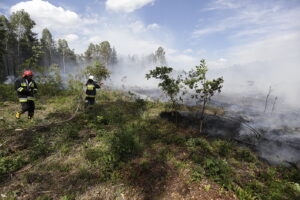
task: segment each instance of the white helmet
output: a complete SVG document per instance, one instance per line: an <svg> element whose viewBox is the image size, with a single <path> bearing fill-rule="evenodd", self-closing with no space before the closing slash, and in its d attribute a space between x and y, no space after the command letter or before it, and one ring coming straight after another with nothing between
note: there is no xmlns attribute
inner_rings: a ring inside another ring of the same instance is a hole
<svg viewBox="0 0 300 200"><path fill-rule="evenodd" d="M94 76L92 75L91 75L87 78L90 80L94 80Z"/></svg>

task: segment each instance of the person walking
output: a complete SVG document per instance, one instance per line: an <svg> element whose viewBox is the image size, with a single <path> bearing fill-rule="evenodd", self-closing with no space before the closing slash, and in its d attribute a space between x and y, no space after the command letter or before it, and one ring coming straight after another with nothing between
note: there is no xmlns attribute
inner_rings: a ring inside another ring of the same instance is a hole
<svg viewBox="0 0 300 200"><path fill-rule="evenodd" d="M20 119L21 115L26 112L28 112L28 119L32 119L33 118L35 109L34 94L36 94L38 89L37 85L33 79L33 72L30 70L25 70L23 73L22 77L16 80L15 85L15 89L17 92L18 97L21 104L21 111L17 112L16 115L15 115L17 119Z"/></svg>

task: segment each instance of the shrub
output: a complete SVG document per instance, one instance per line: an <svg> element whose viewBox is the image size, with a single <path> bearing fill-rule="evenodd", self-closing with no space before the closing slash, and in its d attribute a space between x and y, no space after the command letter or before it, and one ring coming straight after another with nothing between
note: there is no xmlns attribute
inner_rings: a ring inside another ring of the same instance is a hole
<svg viewBox="0 0 300 200"><path fill-rule="evenodd" d="M284 179L290 182L295 182L299 184L300 184L300 175L299 170L298 170L295 168L290 168L283 166L281 166L277 168L278 173L280 173L283 179Z"/></svg>
<svg viewBox="0 0 300 200"><path fill-rule="evenodd" d="M38 197L37 196L36 200L52 200L52 198L51 198L47 195L43 195Z"/></svg>
<svg viewBox="0 0 300 200"><path fill-rule="evenodd" d="M204 176L205 172L203 168L199 165L195 165L193 168L190 177L191 175L191 180L197 182L201 181Z"/></svg>
<svg viewBox="0 0 300 200"><path fill-rule="evenodd" d="M73 195L65 195L59 198L61 199L58 200L75 200L76 195L72 194Z"/></svg>
<svg viewBox="0 0 300 200"><path fill-rule="evenodd" d="M67 138L72 139L78 139L79 138L79 134L78 133L79 129L75 127L70 127L67 131L66 135L67 133Z"/></svg>
<svg viewBox="0 0 300 200"><path fill-rule="evenodd" d="M232 143L231 143L227 141L219 140L215 140L217 141L212 142L212 146L215 148L219 155L225 157L229 155L232 151Z"/></svg>
<svg viewBox="0 0 300 200"><path fill-rule="evenodd" d="M130 128L126 129L123 129L117 132L107 135L103 136L104 141L106 148L103 148L103 146L99 147L90 148L85 151L85 158L94 164L99 167L101 180L105 181L115 179L118 175L118 169L124 165L122 164L135 156L140 153L141 149L138 139L134 134L134 130L130 130Z"/></svg>
<svg viewBox="0 0 300 200"><path fill-rule="evenodd" d="M204 167L206 176L207 176L213 179L213 180L227 188L230 188L232 183L233 172L232 168L228 165L228 163L220 159L216 158L206 158L204 161L203 166Z"/></svg>
<svg viewBox="0 0 300 200"><path fill-rule="evenodd" d="M2 157L1 155L0 160L0 183L2 179L2 178L11 173L19 169L26 163L21 157L21 156L15 158L11 157Z"/></svg>
<svg viewBox="0 0 300 200"><path fill-rule="evenodd" d="M141 147L138 141L138 138L133 134L132 130L124 129L123 130L116 132L109 137L107 142L109 143L110 148L110 152L112 152L119 160L124 161L128 160L129 159L136 155L140 152Z"/></svg>
<svg viewBox="0 0 300 200"><path fill-rule="evenodd" d="M61 94L63 90L63 84L60 72L60 68L56 65L53 65L49 68L45 68L41 67L37 69L37 74L35 77L35 79L38 85L38 95L45 96L55 96Z"/></svg>
<svg viewBox="0 0 300 200"><path fill-rule="evenodd" d="M14 86L13 84L0 84L0 101L17 101L17 96L15 91Z"/></svg>
<svg viewBox="0 0 300 200"><path fill-rule="evenodd" d="M30 154L30 156L31 160L35 160L39 158L39 157L43 157L47 155L50 151L51 150L44 137L40 137L35 140L34 145Z"/></svg>
<svg viewBox="0 0 300 200"><path fill-rule="evenodd" d="M85 150L85 158L91 162L95 162L96 161L103 155L103 151L102 148L96 147L94 148L90 148Z"/></svg>
<svg viewBox="0 0 300 200"><path fill-rule="evenodd" d="M163 140L166 144L170 144L183 145L185 144L186 140L184 136L176 135L177 134L173 134L169 135L166 135L163 139Z"/></svg>
<svg viewBox="0 0 300 200"><path fill-rule="evenodd" d="M242 187L235 186L233 189L237 197L241 200L250 200L259 199L253 196L252 195L251 193L241 188Z"/></svg>
<svg viewBox="0 0 300 200"><path fill-rule="evenodd" d="M186 143L187 147L191 149L195 149L196 147L200 147L202 152L208 153L212 153L213 151L213 149L207 140L203 138L193 138L189 139Z"/></svg>
<svg viewBox="0 0 300 200"><path fill-rule="evenodd" d="M257 160L255 156L249 149L245 148L242 148L238 150L237 155L237 159L242 161L251 162L255 162Z"/></svg>

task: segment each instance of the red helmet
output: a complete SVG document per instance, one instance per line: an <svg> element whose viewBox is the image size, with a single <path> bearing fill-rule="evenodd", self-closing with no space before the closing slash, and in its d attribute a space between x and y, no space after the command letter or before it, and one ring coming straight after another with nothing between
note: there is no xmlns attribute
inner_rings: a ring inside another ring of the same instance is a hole
<svg viewBox="0 0 300 200"><path fill-rule="evenodd" d="M30 70L25 70L23 73L22 77L31 76L33 76L33 72Z"/></svg>

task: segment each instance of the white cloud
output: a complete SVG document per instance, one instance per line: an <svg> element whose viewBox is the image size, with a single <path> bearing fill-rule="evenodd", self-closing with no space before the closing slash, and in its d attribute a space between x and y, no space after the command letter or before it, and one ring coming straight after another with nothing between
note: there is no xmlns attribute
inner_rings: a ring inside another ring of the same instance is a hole
<svg viewBox="0 0 300 200"><path fill-rule="evenodd" d="M210 6L210 7L203 9L205 10L209 10L207 11L214 10L231 9L239 8L241 6L239 2L232 0L215 0L217 1L213 1L213 2Z"/></svg>
<svg viewBox="0 0 300 200"><path fill-rule="evenodd" d="M88 40L89 43L99 43L104 40L103 39L101 36L91 36Z"/></svg>
<svg viewBox="0 0 300 200"><path fill-rule="evenodd" d="M189 48L190 49L186 49L182 52L185 54L188 54L193 53L193 50Z"/></svg>
<svg viewBox="0 0 300 200"><path fill-rule="evenodd" d="M136 21L130 24L129 25L129 26L134 33L136 33L146 31L146 29L144 25L141 21Z"/></svg>
<svg viewBox="0 0 300 200"><path fill-rule="evenodd" d="M218 20L214 19L211 23L206 21L198 25L202 28L195 29L192 33L192 38L200 38L206 35L216 33L223 33L229 35L228 38L235 38L233 39L260 36L264 36L270 34L285 32L288 32L292 29L300 29L300 20L293 20L300 18L300 7L287 8L282 5L274 3L274 4L266 6L259 4L254 4L248 1L236 1L237 7L231 6L233 7L228 6L233 2L228 0L217 1L217 5L222 5L226 8L231 8L235 10L226 15L220 15L220 18ZM209 23L209 26L205 25Z"/></svg>
<svg viewBox="0 0 300 200"><path fill-rule="evenodd" d="M150 23L147 27L147 29L151 30L158 29L161 27L157 24L155 23L151 24Z"/></svg>
<svg viewBox="0 0 300 200"><path fill-rule="evenodd" d="M129 26L134 33L144 32L150 30L156 30L160 28L160 26L158 24L154 23L155 24L150 24L146 26L145 25L142 21L138 20L139 21L135 21L129 24Z"/></svg>
<svg viewBox="0 0 300 200"><path fill-rule="evenodd" d="M208 61L207 63L210 69L211 68L218 69L228 67L227 59L223 58L219 58L218 60L212 61Z"/></svg>
<svg viewBox="0 0 300 200"><path fill-rule="evenodd" d="M109 11L110 10L117 12L122 12L129 13L141 8L146 5L154 2L156 0L107 0L106 3L106 7Z"/></svg>
<svg viewBox="0 0 300 200"><path fill-rule="evenodd" d="M65 35L63 38L67 40L68 42L72 42L77 40L79 37L78 35L74 34L67 34L69 35Z"/></svg>
<svg viewBox="0 0 300 200"><path fill-rule="evenodd" d="M219 25L215 25L207 28L200 29L193 31L192 36L195 37L200 37L204 35L206 35L212 33L223 31L230 27L230 26L234 26L233 25L221 24L217 24Z"/></svg>
<svg viewBox="0 0 300 200"><path fill-rule="evenodd" d="M46 27L51 30L60 32L67 29L69 30L72 29L82 22L79 15L72 11L68 10L65 9L61 7L57 7L53 5L47 1L37 0L30 0L32 1L21 2L16 4L10 8L10 13L23 9L30 14L31 18L36 22L36 29L39 31Z"/></svg>

